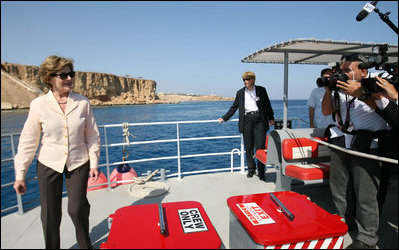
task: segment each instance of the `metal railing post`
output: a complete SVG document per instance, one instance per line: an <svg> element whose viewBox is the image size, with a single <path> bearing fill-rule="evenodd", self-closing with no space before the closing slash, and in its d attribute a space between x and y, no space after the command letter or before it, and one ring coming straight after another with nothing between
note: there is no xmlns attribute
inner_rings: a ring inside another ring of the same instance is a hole
<svg viewBox="0 0 399 250"><path fill-rule="evenodd" d="M18 194L16 194L17 198L17 203L18 209L17 214L22 215L24 213L23 208L22 195ZM14 142L13 138L13 134L10 134L10 141L11 147L13 158L14 160L15 158L15 154L16 156Z"/></svg>
<svg viewBox="0 0 399 250"><path fill-rule="evenodd" d="M236 153L240 154L240 151L236 148L234 148L231 152L231 156L230 154L231 159L230 172L233 173L234 171L234 153Z"/></svg>
<svg viewBox="0 0 399 250"><path fill-rule="evenodd" d="M109 156L108 148L107 131L105 126L104 128L104 137L105 143L106 159L107 175L107 191L109 191L111 190L110 179L110 173Z"/></svg>
<svg viewBox="0 0 399 250"><path fill-rule="evenodd" d="M244 143L243 134L240 134L241 142L240 141L241 145L240 160L241 168L240 173L244 174L245 172L245 167L244 154L245 150L244 147Z"/></svg>
<svg viewBox="0 0 399 250"><path fill-rule="evenodd" d="M178 181L179 181L183 180L181 178L181 163L180 146L180 140L179 127L179 123L176 123L177 127L177 148L178 170Z"/></svg>

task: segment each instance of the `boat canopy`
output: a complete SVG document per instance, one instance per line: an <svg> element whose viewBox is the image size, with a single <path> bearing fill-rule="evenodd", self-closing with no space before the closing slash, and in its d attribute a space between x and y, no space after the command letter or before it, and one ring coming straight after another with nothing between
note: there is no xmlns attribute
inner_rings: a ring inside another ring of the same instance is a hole
<svg viewBox="0 0 399 250"><path fill-rule="evenodd" d="M240 60L245 63L267 63L284 64L284 107L283 128L287 128L287 114L288 92L288 64L302 64L325 65L335 65L336 62L340 62L342 55L348 55L354 53L360 53L366 57L373 54L372 50L375 45L383 45L372 42L366 42L339 40L336 41L328 39L304 38L300 38L266 47ZM388 58L388 62L392 63L398 61L398 45L394 45L388 44L388 48L387 52Z"/></svg>
<svg viewBox="0 0 399 250"><path fill-rule="evenodd" d="M289 52L288 64L305 64L326 65L331 63L340 62L342 55L346 55L354 53L359 53L366 56L372 55L372 48L377 45L382 45L372 42L352 42L344 40L338 40L336 41L327 39L305 38L299 38L301 39L296 39L266 47L242 59L242 62L249 63L275 63L280 64L284 63L284 54ZM388 48L387 52L388 58L388 62L398 62L398 45L394 45L388 44Z"/></svg>

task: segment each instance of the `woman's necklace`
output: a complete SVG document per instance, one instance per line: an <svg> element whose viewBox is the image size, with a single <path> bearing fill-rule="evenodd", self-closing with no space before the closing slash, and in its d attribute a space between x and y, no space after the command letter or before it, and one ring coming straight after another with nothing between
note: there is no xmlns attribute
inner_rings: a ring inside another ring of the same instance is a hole
<svg viewBox="0 0 399 250"><path fill-rule="evenodd" d="M64 102L58 102L58 104L66 104L68 102L66 101Z"/></svg>

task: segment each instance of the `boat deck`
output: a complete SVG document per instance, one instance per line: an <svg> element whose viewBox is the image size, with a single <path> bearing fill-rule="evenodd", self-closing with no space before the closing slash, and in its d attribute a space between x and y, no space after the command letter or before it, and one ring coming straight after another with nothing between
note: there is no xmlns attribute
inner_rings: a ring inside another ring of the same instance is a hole
<svg viewBox="0 0 399 250"><path fill-rule="evenodd" d="M275 171L268 169L266 176L266 182L260 181L257 176L249 178L239 172L229 173L218 173L184 176L181 182L175 178L170 178L165 181L170 187L169 192L160 196L149 198L136 198L130 195L127 190L130 184L119 186L110 191L101 189L88 192L88 198L91 205L90 224L90 235L94 248L99 248L101 243L106 242L109 231L107 217L118 209L125 206L163 202L188 201L197 201L201 203L220 237L222 242L222 248L229 248L229 209L226 201L228 197L238 195L274 192ZM44 248L44 243L40 218L40 207L36 207L20 215L14 213L1 218L1 249L21 249ZM398 249L398 183L396 174L393 178L380 222L379 240L378 247ZM322 186L296 186L293 191L309 196L313 202L330 212L334 214L330 191L327 184ZM62 205L63 211L61 226L61 248L79 248L76 242L73 224L67 212L67 198L64 196ZM346 234L344 240L344 248L352 242L351 234Z"/></svg>

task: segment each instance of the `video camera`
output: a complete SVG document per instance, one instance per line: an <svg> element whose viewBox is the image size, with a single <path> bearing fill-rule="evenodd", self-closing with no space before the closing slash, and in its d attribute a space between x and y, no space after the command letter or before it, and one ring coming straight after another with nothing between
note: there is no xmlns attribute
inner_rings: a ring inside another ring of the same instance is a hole
<svg viewBox="0 0 399 250"><path fill-rule="evenodd" d="M376 70L382 70L386 71L390 74L393 75L394 68L396 63L396 68L397 66L397 62L395 63L388 63L388 56L386 52L388 51L388 44L383 44L381 45L377 45L372 47L372 55L369 56L366 62L361 63L358 65L359 69L367 69L375 67Z"/></svg>
<svg viewBox="0 0 399 250"><path fill-rule="evenodd" d="M327 86L331 91L338 90L337 83L338 80L345 82L349 79L345 73L344 72L340 70L340 64L338 63L337 62L335 67L334 65L332 68L332 73L331 77L322 77L317 79L316 82L319 87L323 87Z"/></svg>
<svg viewBox="0 0 399 250"><path fill-rule="evenodd" d="M379 86L376 82L377 82L377 79L375 78L366 78L361 80L361 84L362 92L368 94L383 92L385 90ZM397 83L397 73L396 76L388 77L381 77L388 81L389 83L394 85L397 90L398 88Z"/></svg>
<svg viewBox="0 0 399 250"><path fill-rule="evenodd" d="M388 63L388 56L386 53L388 49L387 43L382 45L377 45L372 48L372 54L368 58L368 62L361 63L358 65L359 69L367 69L375 67L376 70L383 70L389 73L393 77L389 78L385 78L389 83L394 84L395 88L398 89L398 76L397 72L398 62L392 63ZM377 78L367 78L361 80L362 88L363 92L368 93L376 93L384 91L383 89L376 84Z"/></svg>
<svg viewBox="0 0 399 250"><path fill-rule="evenodd" d="M376 81L378 80L375 78L366 78L361 80L361 88L363 93L368 94L376 93L384 91L384 89L377 85Z"/></svg>

